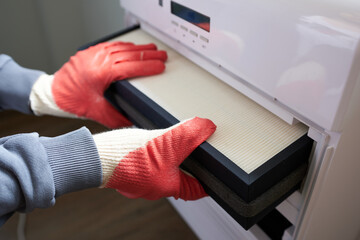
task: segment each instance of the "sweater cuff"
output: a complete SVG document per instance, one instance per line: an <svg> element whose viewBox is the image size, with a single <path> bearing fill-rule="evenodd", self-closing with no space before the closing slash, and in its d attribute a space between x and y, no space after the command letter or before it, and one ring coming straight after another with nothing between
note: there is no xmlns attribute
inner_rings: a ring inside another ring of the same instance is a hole
<svg viewBox="0 0 360 240"><path fill-rule="evenodd" d="M55 187L55 197L58 197L66 193L77 191L88 188L97 187L101 185L102 179L102 173L100 159L92 136L90 132L87 128L84 127L80 129L67 134L52 138L45 137L41 137L40 140L47 152L49 164L51 168L53 175Z"/></svg>

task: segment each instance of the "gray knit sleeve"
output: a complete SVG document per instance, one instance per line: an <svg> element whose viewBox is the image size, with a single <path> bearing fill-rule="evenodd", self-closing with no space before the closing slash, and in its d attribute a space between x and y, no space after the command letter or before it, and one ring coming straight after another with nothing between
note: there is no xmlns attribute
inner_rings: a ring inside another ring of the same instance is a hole
<svg viewBox="0 0 360 240"><path fill-rule="evenodd" d="M45 73L41 71L24 68L19 65L10 57L4 54L0 54L0 110L14 110L28 114L32 113L29 104L29 98L31 90L33 85L40 75L45 74Z"/></svg>
<svg viewBox="0 0 360 240"><path fill-rule="evenodd" d="M91 134L85 127L80 129L54 138L40 137L37 133L21 134L0 138L0 227L15 211L28 212L36 208L47 208L55 205L55 198L69 192L77 191L82 189L101 186L102 178L101 165L97 150Z"/></svg>

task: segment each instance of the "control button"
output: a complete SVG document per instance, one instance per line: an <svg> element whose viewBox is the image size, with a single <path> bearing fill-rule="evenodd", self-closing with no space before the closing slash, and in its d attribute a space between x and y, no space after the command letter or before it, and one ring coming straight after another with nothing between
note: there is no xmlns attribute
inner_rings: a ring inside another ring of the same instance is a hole
<svg viewBox="0 0 360 240"><path fill-rule="evenodd" d="M179 25L176 21L171 21L172 24L176 26L180 26Z"/></svg>
<svg viewBox="0 0 360 240"><path fill-rule="evenodd" d="M188 28L182 25L181 24L180 28L185 31L188 31Z"/></svg>
<svg viewBox="0 0 360 240"><path fill-rule="evenodd" d="M198 33L194 32L195 31L190 30L190 34L196 37L198 37Z"/></svg>
<svg viewBox="0 0 360 240"><path fill-rule="evenodd" d="M201 35L200 38L202 40L206 42L207 44L209 41L209 39Z"/></svg>

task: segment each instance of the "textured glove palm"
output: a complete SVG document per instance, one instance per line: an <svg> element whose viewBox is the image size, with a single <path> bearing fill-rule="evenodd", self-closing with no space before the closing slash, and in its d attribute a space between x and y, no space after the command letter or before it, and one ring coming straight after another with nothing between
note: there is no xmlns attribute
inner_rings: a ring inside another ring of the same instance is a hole
<svg viewBox="0 0 360 240"><path fill-rule="evenodd" d="M114 108L104 97L104 92L112 82L129 78L158 74L164 71L165 67L164 62L167 58L166 51L158 51L154 44L140 45L134 45L133 43L115 42L106 42L91 47L85 50L78 52L55 73L53 77L42 77L35 83L30 96L32 110L38 115L47 114L61 116L70 116L65 113L69 113L77 117L82 117L94 120L112 128L127 126L132 124Z"/></svg>
<svg viewBox="0 0 360 240"><path fill-rule="evenodd" d="M216 127L209 119L195 118L182 122L167 129L157 130L127 129L116 130L95 135L94 139L97 146L101 161L103 172L103 187L113 188L122 194L130 198L143 198L151 200L172 196L176 198L181 198L185 200L194 200L203 197L207 195L197 180L181 171L178 167L183 161L193 150L215 132Z"/></svg>

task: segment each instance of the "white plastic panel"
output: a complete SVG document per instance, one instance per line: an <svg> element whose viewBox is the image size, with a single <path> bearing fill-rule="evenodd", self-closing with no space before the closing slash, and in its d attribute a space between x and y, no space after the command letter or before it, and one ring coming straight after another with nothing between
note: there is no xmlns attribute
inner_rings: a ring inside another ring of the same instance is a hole
<svg viewBox="0 0 360 240"><path fill-rule="evenodd" d="M170 13L170 0L164 0L161 7L158 0L122 0L122 5L128 10L160 31L179 41L211 61L245 81L259 91L283 104L295 113L300 115L323 128L331 130L339 130L341 125L343 108L347 105L345 93L349 95L356 78L359 74L359 68L352 68L360 38L360 1L289 1L273 0L269 1L261 0L250 1L238 0L201 0L197 1L185 0L176 0L176 2L209 17L210 17L210 33Z"/></svg>

